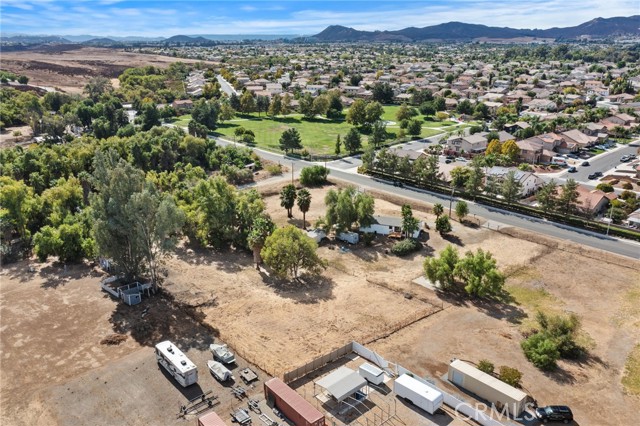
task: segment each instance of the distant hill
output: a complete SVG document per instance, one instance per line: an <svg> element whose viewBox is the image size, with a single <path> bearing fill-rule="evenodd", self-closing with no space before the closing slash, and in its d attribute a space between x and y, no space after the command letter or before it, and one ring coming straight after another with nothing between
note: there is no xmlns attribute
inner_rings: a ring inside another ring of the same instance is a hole
<svg viewBox="0 0 640 426"><path fill-rule="evenodd" d="M92 38L94 39L87 40L81 43L84 45L109 45L120 44L122 43L109 38Z"/></svg>
<svg viewBox="0 0 640 426"><path fill-rule="evenodd" d="M197 44L210 43L211 41L203 37L194 37L183 35L177 35L166 39L161 42L164 43L172 43L193 44Z"/></svg>
<svg viewBox="0 0 640 426"><path fill-rule="evenodd" d="M34 44L59 43L67 44L71 42L66 39L59 36L55 36L27 35L15 35L17 36L6 37L2 37L2 41L17 43Z"/></svg>
<svg viewBox="0 0 640 426"><path fill-rule="evenodd" d="M553 28L545 30L535 29L517 29L505 27L496 27L458 22L452 22L420 28L411 27L395 31L361 31L351 28L333 24L311 38L323 42L345 41L415 41L436 40L469 41L482 38L497 39L513 39L523 37L529 37L563 39L573 39L585 36L596 38L603 38L624 35L633 35L640 36L640 14L630 17L598 18L574 27L560 28Z"/></svg>

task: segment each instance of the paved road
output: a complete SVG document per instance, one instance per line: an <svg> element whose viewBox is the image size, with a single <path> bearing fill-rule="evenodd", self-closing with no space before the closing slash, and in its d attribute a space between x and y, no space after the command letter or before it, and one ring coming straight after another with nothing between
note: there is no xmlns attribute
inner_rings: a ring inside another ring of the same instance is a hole
<svg viewBox="0 0 640 426"><path fill-rule="evenodd" d="M621 165L620 159L623 155L630 154L637 154L637 151L640 146L640 140L637 140L623 147L611 150L598 156L592 160L588 160L591 166L581 166L582 160L577 161L577 173L571 173L565 172L558 176L563 179L567 179L570 177L577 181L585 183L594 186L601 182L598 179L594 180L589 180L588 175L598 171L604 173Z"/></svg>
<svg viewBox="0 0 640 426"><path fill-rule="evenodd" d="M233 94L237 94L236 90L220 75L217 75L216 78L220 85L223 92L229 96Z"/></svg>
<svg viewBox="0 0 640 426"><path fill-rule="evenodd" d="M499 209L468 202L470 213L484 218L498 224L517 227L550 236L571 241L636 259L640 259L640 243L625 240L607 236L576 228L517 214ZM402 188L394 187L389 182L342 170L328 163L327 167L331 168L331 176L351 183L358 187L374 189L404 196L429 203L441 203L448 209L450 197L443 195L406 187ZM317 164L302 160L294 159L259 149L254 149L260 156L268 160L293 166L296 171L303 167ZM222 145L233 143L216 138L217 142Z"/></svg>

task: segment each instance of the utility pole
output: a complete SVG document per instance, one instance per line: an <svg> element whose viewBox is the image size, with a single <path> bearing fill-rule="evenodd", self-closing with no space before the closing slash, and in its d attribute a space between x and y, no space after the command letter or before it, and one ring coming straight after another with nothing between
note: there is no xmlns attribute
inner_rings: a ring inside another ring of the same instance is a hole
<svg viewBox="0 0 640 426"><path fill-rule="evenodd" d="M454 187L453 185L450 199L449 212L449 217L451 217L452 211L452 203L455 190L455 185Z"/></svg>
<svg viewBox="0 0 640 426"><path fill-rule="evenodd" d="M294 184L294 163L292 160L291 165L291 184Z"/></svg>

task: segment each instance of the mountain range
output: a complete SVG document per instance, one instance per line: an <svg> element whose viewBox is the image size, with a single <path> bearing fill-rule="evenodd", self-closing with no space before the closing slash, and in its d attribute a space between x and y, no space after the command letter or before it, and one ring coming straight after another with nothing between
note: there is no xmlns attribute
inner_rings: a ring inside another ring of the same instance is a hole
<svg viewBox="0 0 640 426"><path fill-rule="evenodd" d="M458 22L450 22L421 28L411 27L395 31L361 31L348 27L337 25L330 26L318 34L314 35L310 39L325 42L337 42L342 41L353 42L357 41L378 42L394 41L409 42L435 40L450 41L469 41L481 39L513 39L525 37L529 38L574 39L583 37L600 38L629 35L640 36L640 14L628 17L598 18L573 27L543 29L517 29L505 27L496 27Z"/></svg>

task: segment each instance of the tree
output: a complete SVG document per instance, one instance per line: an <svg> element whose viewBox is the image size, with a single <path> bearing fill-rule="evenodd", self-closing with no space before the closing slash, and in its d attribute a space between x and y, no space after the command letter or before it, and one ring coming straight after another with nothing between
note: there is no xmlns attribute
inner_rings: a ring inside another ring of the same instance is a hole
<svg viewBox="0 0 640 426"><path fill-rule="evenodd" d="M556 365L556 361L560 358L560 354L558 350L557 346L553 340L544 334L540 333L535 333L520 343L527 359L533 363L536 367L547 371L555 369Z"/></svg>
<svg viewBox="0 0 640 426"><path fill-rule="evenodd" d="M381 83L377 82L379 83L374 84L372 91L373 100L378 102L387 104L393 101L394 92L392 87L387 83Z"/></svg>
<svg viewBox="0 0 640 426"><path fill-rule="evenodd" d="M272 234L275 229L275 225L268 215L260 215L254 220L247 238L248 245L252 250L256 269L259 270L262 263L262 259L260 254L267 238Z"/></svg>
<svg viewBox="0 0 640 426"><path fill-rule="evenodd" d="M469 179L471 173L471 169L466 167L457 166L452 169L450 173L451 179L451 184L456 188L460 188L465 187Z"/></svg>
<svg viewBox="0 0 640 426"><path fill-rule="evenodd" d="M256 101L253 95L249 90L245 90L240 98L240 110L245 113L250 113L256 111Z"/></svg>
<svg viewBox="0 0 640 426"><path fill-rule="evenodd" d="M259 116L261 112L265 112L265 113L269 110L270 102L269 98L267 96L259 95L256 99L256 111L257 109Z"/></svg>
<svg viewBox="0 0 640 426"><path fill-rule="evenodd" d="M296 197L297 197L296 190L295 186L293 184L289 184L282 188L280 194L281 206L287 210L287 215L290 219L292 216L292 209L295 203Z"/></svg>
<svg viewBox="0 0 640 426"><path fill-rule="evenodd" d="M499 370L499 376L500 380L508 384L513 387L520 388L521 386L522 373L518 369L506 366L501 366Z"/></svg>
<svg viewBox="0 0 640 426"><path fill-rule="evenodd" d="M303 114L304 118L309 119L313 118L315 116L315 112L313 106L313 102L314 102L313 98L310 93L307 93L299 99L299 111Z"/></svg>
<svg viewBox="0 0 640 426"><path fill-rule="evenodd" d="M110 92L113 90L111 83L107 78L100 76L91 78L84 88L84 93L86 93L93 101L97 101L103 94Z"/></svg>
<svg viewBox="0 0 640 426"><path fill-rule="evenodd" d="M456 204L455 212L460 222L463 222L464 218L468 215L469 211L468 205L465 201L459 200Z"/></svg>
<svg viewBox="0 0 640 426"><path fill-rule="evenodd" d="M371 142L374 147L377 148L387 139L386 125L383 121L379 120L373 124L372 133L370 139Z"/></svg>
<svg viewBox="0 0 640 426"><path fill-rule="evenodd" d="M284 131L281 136L279 141L280 147L285 153L298 149L302 149L303 148L300 135L296 128L291 128Z"/></svg>
<svg viewBox="0 0 640 426"><path fill-rule="evenodd" d="M552 179L548 182L545 182L541 187L536 196L538 204L542 210L546 213L553 210L555 207L556 202L557 186L556 181Z"/></svg>
<svg viewBox="0 0 640 426"><path fill-rule="evenodd" d="M315 115L326 115L329 108L329 100L327 96L325 95L321 95L316 97L313 101L312 108Z"/></svg>
<svg viewBox="0 0 640 426"><path fill-rule="evenodd" d="M300 183L305 186L309 186L322 185L327 182L327 176L329 173L329 169L321 165L315 165L313 166L305 167L301 170L300 175Z"/></svg>
<svg viewBox="0 0 640 426"><path fill-rule="evenodd" d="M509 171L503 181L500 188L504 200L509 204L516 202L520 197L520 192L522 188L522 184L517 180L515 171Z"/></svg>
<svg viewBox="0 0 640 426"><path fill-rule="evenodd" d="M440 254L439 258L426 258L424 262L423 267L426 278L433 283L438 284L440 288L445 289L451 288L455 283L455 276L454 271L459 259L458 253L453 245L448 245Z"/></svg>
<svg viewBox="0 0 640 426"><path fill-rule="evenodd" d="M361 99L356 99L348 110L346 119L347 123L351 124L355 126L360 126L364 125L367 121L367 104L365 100Z"/></svg>
<svg viewBox="0 0 640 426"><path fill-rule="evenodd" d="M270 114L273 118L274 117L281 114L282 110L282 99L279 95L275 95L273 98L269 107L269 116Z"/></svg>
<svg viewBox="0 0 640 426"><path fill-rule="evenodd" d="M195 102L192 111L192 118L195 122L205 126L210 130L215 130L217 126L218 117L219 113L219 106L217 102L208 101L204 99L200 99Z"/></svg>
<svg viewBox="0 0 640 426"><path fill-rule="evenodd" d="M149 131L152 127L160 125L160 114L155 104L151 103L145 103L140 114L142 121L142 131Z"/></svg>
<svg viewBox="0 0 640 426"><path fill-rule="evenodd" d="M399 122L406 120L409 120L417 115L415 109L405 104L402 104L396 113L396 121Z"/></svg>
<svg viewBox="0 0 640 426"><path fill-rule="evenodd" d="M218 117L221 122L228 121L234 118L236 113L236 111L230 104L230 102L223 102L220 107L220 109Z"/></svg>
<svg viewBox="0 0 640 426"><path fill-rule="evenodd" d="M230 107L234 109L236 111L241 111L242 109L242 105L240 99L237 95L236 93L232 93L229 99L229 103Z"/></svg>
<svg viewBox="0 0 640 426"><path fill-rule="evenodd" d="M7 176L0 176L0 223L1 231L10 235L12 231L16 230L23 240L29 237L27 226L31 215L36 207L33 189L25 184L23 180L17 181Z"/></svg>
<svg viewBox="0 0 640 426"><path fill-rule="evenodd" d="M372 196L368 194L357 192L353 185L337 191L332 189L328 191L325 197L325 204L327 208L325 219L326 226L330 229L335 226L336 234L349 230L356 222L361 226L368 226L373 223L374 205L374 200Z"/></svg>
<svg viewBox="0 0 640 426"><path fill-rule="evenodd" d="M184 218L169 195L162 195L150 184L145 182L144 173L121 159L114 150L104 152L98 151L95 156L93 180L96 191L91 198L93 217L93 231L98 253L113 260L116 265L131 279L142 274L146 270L150 271L153 284L157 285L157 271L163 257L175 244L174 235L182 226Z"/></svg>
<svg viewBox="0 0 640 426"><path fill-rule="evenodd" d="M574 213L579 202L579 192L577 191L578 183L574 179L568 178L565 184L561 186L562 190L557 200L557 205L561 213L568 215Z"/></svg>
<svg viewBox="0 0 640 426"><path fill-rule="evenodd" d="M502 146L499 140L497 139L491 139L485 151L485 156L492 155L500 155L502 152Z"/></svg>
<svg viewBox="0 0 640 426"><path fill-rule="evenodd" d="M413 216L411 206L407 204L402 206L402 231L406 238L411 238L414 233L419 230L419 223L418 219Z"/></svg>
<svg viewBox="0 0 640 426"><path fill-rule="evenodd" d="M29 81L29 78L26 76L22 75L17 78L18 83L26 85Z"/></svg>
<svg viewBox="0 0 640 426"><path fill-rule="evenodd" d="M306 214L310 208L311 200L311 194L307 189L303 188L298 190L297 197L297 205L300 210L303 214L303 229L306 229Z"/></svg>
<svg viewBox="0 0 640 426"><path fill-rule="evenodd" d="M439 203L435 203L433 207L433 212L436 216L437 218L441 216L439 215L442 215L444 211L443 205Z"/></svg>
<svg viewBox="0 0 640 426"><path fill-rule="evenodd" d="M291 113L291 96L287 92L282 99L281 115L285 116Z"/></svg>
<svg viewBox="0 0 640 426"><path fill-rule="evenodd" d="M335 147L334 151L335 155L340 155L341 151L341 138L339 134L338 133L336 140Z"/></svg>
<svg viewBox="0 0 640 426"><path fill-rule="evenodd" d="M384 113L384 109L379 102L372 102L366 105L365 111L366 115L366 120L365 124L369 124L370 125L375 122L380 120Z"/></svg>
<svg viewBox="0 0 640 426"><path fill-rule="evenodd" d="M422 124L420 120L416 119L411 119L408 124L407 129L407 133L412 136L419 136L421 132L421 130Z"/></svg>
<svg viewBox="0 0 640 426"><path fill-rule="evenodd" d="M501 152L512 164L516 162L520 153L520 149L514 140L511 139L504 142L501 147Z"/></svg>
<svg viewBox="0 0 640 426"><path fill-rule="evenodd" d="M481 157L478 156L473 159L470 171L465 187L466 191L473 195L475 201L476 196L480 191L482 187L485 174L484 174L481 163Z"/></svg>
<svg viewBox="0 0 640 426"><path fill-rule="evenodd" d="M475 254L469 251L465 255L457 264L454 271L456 276L460 277L465 284L465 290L469 295L477 297L496 296L501 293L505 280L505 276L499 272L496 266L496 262L491 253L478 249Z"/></svg>
<svg viewBox="0 0 640 426"><path fill-rule="evenodd" d="M362 146L360 134L356 128L351 128L347 134L344 140L344 145L346 150L352 155L356 153Z"/></svg>
<svg viewBox="0 0 640 426"><path fill-rule="evenodd" d="M442 235L449 233L452 229L449 218L447 215L442 215L437 217L435 224L436 226L436 230Z"/></svg>
<svg viewBox="0 0 640 426"><path fill-rule="evenodd" d="M319 274L321 270L326 268L326 262L317 255L317 243L292 224L283 228L276 229L265 241L264 247L261 251L261 255L265 262L274 272L279 277L284 278L289 275L293 278L297 280L300 271L303 270L311 274Z"/></svg>

